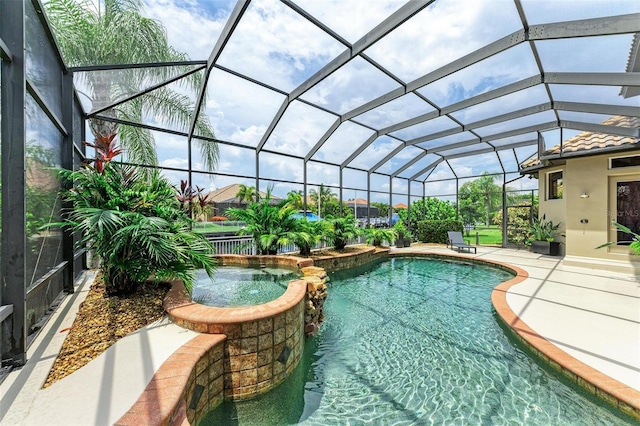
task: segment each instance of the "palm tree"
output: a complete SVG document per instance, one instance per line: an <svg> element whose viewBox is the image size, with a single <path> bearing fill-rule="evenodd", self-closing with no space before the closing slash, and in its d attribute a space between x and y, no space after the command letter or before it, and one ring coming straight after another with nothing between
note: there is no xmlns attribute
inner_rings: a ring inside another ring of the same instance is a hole
<svg viewBox="0 0 640 426"><path fill-rule="evenodd" d="M304 207L304 201L303 203L304 198L302 190L293 190L288 192L287 197L286 199L288 203L294 207L295 209L300 210Z"/></svg>
<svg viewBox="0 0 640 426"><path fill-rule="evenodd" d="M390 245L393 241L398 239L398 233L395 229L373 228L365 229L365 234L367 239L367 243L374 246L381 246L386 240Z"/></svg>
<svg viewBox="0 0 640 426"><path fill-rule="evenodd" d="M254 186L247 186L240 183L238 192L236 194L236 198L238 198L240 205L244 202L250 203L251 202L258 202L259 194Z"/></svg>
<svg viewBox="0 0 640 426"><path fill-rule="evenodd" d="M239 235L251 235L257 246L260 255L275 255L281 246L302 241L312 244L310 235L300 228L301 220L294 218L295 209L284 200L277 205L271 205L271 191L268 190L266 196L258 201L249 205L246 209L242 208L231 208L226 211L232 219L245 222L247 226L239 231Z"/></svg>
<svg viewBox="0 0 640 426"><path fill-rule="evenodd" d="M361 234L361 230L357 228L355 220L353 216L349 216L343 217L328 219L328 228L325 234L325 239L333 245L336 250L341 250L345 248L349 240L357 238Z"/></svg>
<svg viewBox="0 0 640 426"><path fill-rule="evenodd" d="M69 66L181 62L188 60L188 56L168 45L164 28L160 23L141 15L142 0L45 0L46 12L65 60ZM81 74L93 103L94 110L108 108L99 114L140 124L146 116L152 116L156 121L182 131L188 131L194 112L193 104L188 97L165 86L160 87L144 95L132 99L114 107L108 107L116 101L138 92L143 88L162 83L191 69L184 66L169 66L165 67L145 67L106 72L96 71ZM120 125L110 121L93 118L89 122L94 136L118 134L121 146L127 150L129 161L156 166L157 158L153 136L149 130L133 126ZM214 142L201 141L199 145L205 167L209 172L215 169L218 159L218 147ZM195 134L210 138L214 137L213 129L206 116L200 115L196 123ZM197 91L201 86L202 74L193 73L176 81L189 89Z"/></svg>
<svg viewBox="0 0 640 426"><path fill-rule="evenodd" d="M314 202L318 209L318 216L322 217L326 216L326 208L330 203L336 196L331 190L331 189L324 186L324 184L320 184L317 192L314 188L310 192L310 199Z"/></svg>
<svg viewBox="0 0 640 426"><path fill-rule="evenodd" d="M298 247L301 256L310 256L312 250L322 239L328 229L329 223L323 220L313 221L308 221L306 218L298 219L297 232L293 234L293 238L292 242Z"/></svg>
<svg viewBox="0 0 640 426"><path fill-rule="evenodd" d="M495 206L500 203L501 192L501 188L495 184L493 176L489 175L489 173L485 171L480 178L478 178L475 182L484 202L485 214L485 224L488 228L489 224L490 226L491 214L497 207Z"/></svg>

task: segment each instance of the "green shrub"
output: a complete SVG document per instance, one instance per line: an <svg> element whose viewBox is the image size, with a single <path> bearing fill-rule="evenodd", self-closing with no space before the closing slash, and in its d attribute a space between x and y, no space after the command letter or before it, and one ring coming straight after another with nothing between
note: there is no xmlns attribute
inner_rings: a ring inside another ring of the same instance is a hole
<svg viewBox="0 0 640 426"><path fill-rule="evenodd" d="M423 220L425 221L418 221L416 234L419 241L429 243L446 243L448 238L447 231L463 231L463 223L459 220Z"/></svg>
<svg viewBox="0 0 640 426"><path fill-rule="evenodd" d="M512 207L508 209L507 243L523 244L526 242L528 235L528 231L531 223L530 219L531 213L531 208L528 206L523 206L519 207ZM502 209L494 216L493 221L495 225L502 226Z"/></svg>
<svg viewBox="0 0 640 426"><path fill-rule="evenodd" d="M256 243L259 255L275 255L282 246L292 243L296 244L301 250L310 252L310 248L314 246L318 240L315 235L308 232L314 230L305 225L305 223L294 216L297 211L293 205L286 200L282 200L278 205L272 205L271 188L269 188L265 197L260 198L257 202L253 202L245 208L231 208L226 211L232 219L245 222L247 226L239 231L239 235L251 235Z"/></svg>
<svg viewBox="0 0 640 426"><path fill-rule="evenodd" d="M211 276L215 267L214 248L203 235L192 232L191 227L193 222L182 208L176 197L176 192L169 182L156 171L147 176L131 166L105 161L99 168L86 167L77 171L61 170L60 174L66 182L73 183L73 188L63 192L64 199L72 204L73 208L67 212L67 219L57 225L62 225L82 235L78 245L94 250L101 260L100 268L103 274L106 294L110 295L131 293L141 283L151 278L156 282L178 278L184 281L186 287L189 291L194 282L196 269L203 269Z"/></svg>
<svg viewBox="0 0 640 426"><path fill-rule="evenodd" d="M326 229L324 239L332 245L336 250L340 250L344 249L349 240L357 238L361 234L361 230L356 225L355 218L352 216L333 218L328 219L328 228Z"/></svg>
<svg viewBox="0 0 640 426"><path fill-rule="evenodd" d="M381 246L385 241L391 244L393 240L397 238L397 234L394 229L376 228L369 228L365 230L367 244L375 246Z"/></svg>
<svg viewBox="0 0 640 426"><path fill-rule="evenodd" d="M297 232L293 234L292 242L298 247L301 256L311 256L311 251L322 239L328 227L328 223L324 220L313 221L309 221L305 218L298 219L298 225Z"/></svg>

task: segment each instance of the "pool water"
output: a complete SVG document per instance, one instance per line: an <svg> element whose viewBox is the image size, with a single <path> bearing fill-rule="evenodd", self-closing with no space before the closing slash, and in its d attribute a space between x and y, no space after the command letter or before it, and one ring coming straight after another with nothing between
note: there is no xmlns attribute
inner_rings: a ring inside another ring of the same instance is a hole
<svg viewBox="0 0 640 426"><path fill-rule="evenodd" d="M300 365L279 387L256 399L237 403L227 401L206 416L200 424L221 425L357 425L366 424L381 425L448 424L471 425L608 425L633 424L631 419L619 417L578 389L564 384L510 342L498 324L491 306L490 293L495 285L512 277L508 272L482 265L413 258L395 258L366 270L358 269L332 275L325 310L326 319L317 336L307 340Z"/></svg>
<svg viewBox="0 0 640 426"><path fill-rule="evenodd" d="M275 267L254 268L229 266L220 266L215 270L213 282L203 270L197 272L197 280L192 293L192 300L212 307L236 307L249 306L266 303L275 299L282 295L286 290L290 281L298 278L298 274L290 269Z"/></svg>

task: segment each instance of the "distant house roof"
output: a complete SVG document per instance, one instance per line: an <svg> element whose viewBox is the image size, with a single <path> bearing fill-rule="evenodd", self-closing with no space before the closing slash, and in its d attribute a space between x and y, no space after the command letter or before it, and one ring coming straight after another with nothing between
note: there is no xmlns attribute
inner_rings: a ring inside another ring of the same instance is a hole
<svg viewBox="0 0 640 426"><path fill-rule="evenodd" d="M358 206L368 206L368 203L366 199L360 198L358 198L354 199L356 200L352 199L345 201L345 204L348 206L352 206L355 204L354 203Z"/></svg>
<svg viewBox="0 0 640 426"><path fill-rule="evenodd" d="M543 153L544 156L558 155L572 153L587 155L598 153L614 148L632 148L636 146L640 147L640 138L599 133L586 131L575 136L562 143L554 146ZM640 128L640 117L614 116L600 123L604 125L631 128ZM528 170L544 167L545 163L537 157L525 161L521 165L521 169L524 173Z"/></svg>
<svg viewBox="0 0 640 426"><path fill-rule="evenodd" d="M398 209L408 209L408 206L406 204L402 203L399 203L395 205L394 204L393 208Z"/></svg>
<svg viewBox="0 0 640 426"><path fill-rule="evenodd" d="M225 187L217 189L208 193L207 195L209 202L216 203L240 203L239 199L236 195L240 189L240 184L232 184ZM282 198L272 195L270 199L279 201ZM266 193L261 191L259 193L261 198L266 197ZM243 204L246 204L246 201L243 201Z"/></svg>

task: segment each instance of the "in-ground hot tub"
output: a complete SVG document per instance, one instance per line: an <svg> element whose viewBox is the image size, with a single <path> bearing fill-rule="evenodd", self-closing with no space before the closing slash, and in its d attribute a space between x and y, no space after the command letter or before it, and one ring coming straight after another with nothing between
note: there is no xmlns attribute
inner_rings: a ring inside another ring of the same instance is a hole
<svg viewBox="0 0 640 426"><path fill-rule="evenodd" d="M220 266L216 269L213 279L209 278L204 271L198 271L197 280L192 291L192 300L207 306L218 307L238 307L258 305L274 300L281 296L286 290L290 281L297 279L301 276L297 270L280 266L265 265L261 266Z"/></svg>

